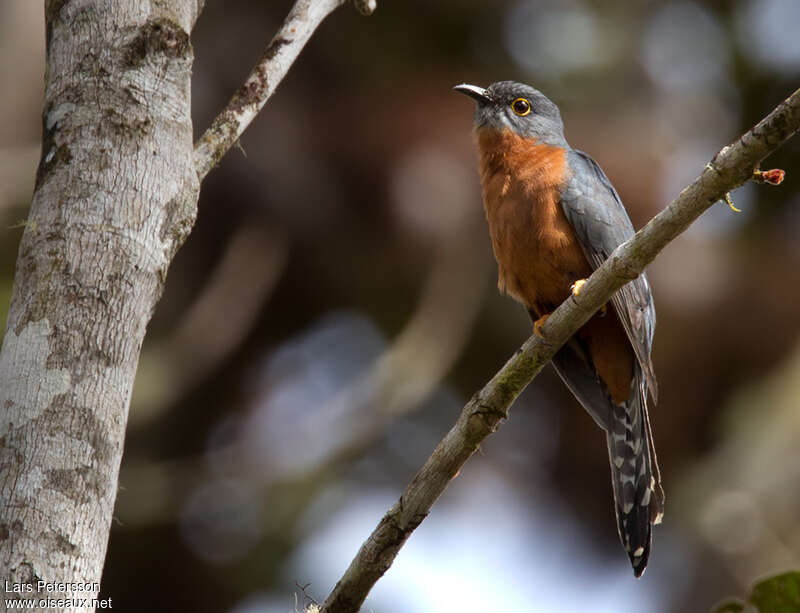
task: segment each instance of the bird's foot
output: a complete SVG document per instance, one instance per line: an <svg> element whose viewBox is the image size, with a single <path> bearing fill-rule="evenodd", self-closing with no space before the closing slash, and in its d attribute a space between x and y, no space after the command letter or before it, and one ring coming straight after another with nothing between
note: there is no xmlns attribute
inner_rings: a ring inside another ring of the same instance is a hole
<svg viewBox="0 0 800 613"><path fill-rule="evenodd" d="M533 332L541 338L545 338L543 333L542 328L545 323L550 316L550 314L544 314L534 322L533 327Z"/></svg>
<svg viewBox="0 0 800 613"><path fill-rule="evenodd" d="M572 284L570 288L573 296L578 297L583 287L587 283L586 279L579 279Z"/></svg>
<svg viewBox="0 0 800 613"><path fill-rule="evenodd" d="M581 291L583 287L587 281L586 279L579 279L574 282L570 288L573 297L579 296ZM600 317L604 317L607 313L607 305L604 304L598 312L599 312Z"/></svg>

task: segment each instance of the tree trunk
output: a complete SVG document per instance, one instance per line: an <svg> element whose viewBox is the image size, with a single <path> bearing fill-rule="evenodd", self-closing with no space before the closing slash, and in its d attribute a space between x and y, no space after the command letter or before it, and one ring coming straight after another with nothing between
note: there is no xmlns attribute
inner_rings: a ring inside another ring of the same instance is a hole
<svg viewBox="0 0 800 613"><path fill-rule="evenodd" d="M168 265L194 224L199 185L194 167L190 110L190 74L193 55L188 36L204 0L153 2L134 0L46 0L47 62L42 151L31 209L20 246L13 293L0 361L0 575L8 587L19 586L26 598L96 598L114 506L130 396L145 330L164 285ZM70 610L95 610L87 599ZM63 609L60 605L39 601L40 609ZM40 589L38 581L68 583Z"/></svg>

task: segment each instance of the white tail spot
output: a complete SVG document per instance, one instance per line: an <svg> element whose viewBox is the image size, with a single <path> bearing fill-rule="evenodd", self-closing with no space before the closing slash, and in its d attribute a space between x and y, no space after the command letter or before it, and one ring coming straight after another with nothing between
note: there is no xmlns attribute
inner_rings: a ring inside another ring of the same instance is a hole
<svg viewBox="0 0 800 613"><path fill-rule="evenodd" d="M626 482L633 484L635 480L635 475L629 475L631 476L625 475L621 475L620 480L623 486Z"/></svg>

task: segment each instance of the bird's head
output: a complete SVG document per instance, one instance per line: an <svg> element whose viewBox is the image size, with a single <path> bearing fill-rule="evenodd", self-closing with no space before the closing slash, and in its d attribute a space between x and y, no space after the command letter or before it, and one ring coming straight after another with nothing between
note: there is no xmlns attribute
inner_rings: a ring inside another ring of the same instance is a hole
<svg viewBox="0 0 800 613"><path fill-rule="evenodd" d="M531 138L543 144L564 146L566 143L563 132L563 125L558 107L539 91L528 85L512 81L499 81L484 89L475 85L463 84L455 86L454 90L469 96L477 102L475 117L475 129L489 128L500 131L509 129L526 138Z"/></svg>

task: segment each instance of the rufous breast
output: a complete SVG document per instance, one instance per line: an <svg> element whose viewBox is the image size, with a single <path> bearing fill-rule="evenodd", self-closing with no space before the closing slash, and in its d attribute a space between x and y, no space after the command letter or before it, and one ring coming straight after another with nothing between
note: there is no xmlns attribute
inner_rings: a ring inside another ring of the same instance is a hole
<svg viewBox="0 0 800 613"><path fill-rule="evenodd" d="M587 277L592 272L576 234L563 212L560 202L561 191L568 177L566 152L564 148L539 143L508 130L499 131L482 127L477 131L483 199L495 257L499 266L498 288L513 297L540 316L549 312L569 295L570 287L575 280Z"/></svg>

